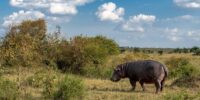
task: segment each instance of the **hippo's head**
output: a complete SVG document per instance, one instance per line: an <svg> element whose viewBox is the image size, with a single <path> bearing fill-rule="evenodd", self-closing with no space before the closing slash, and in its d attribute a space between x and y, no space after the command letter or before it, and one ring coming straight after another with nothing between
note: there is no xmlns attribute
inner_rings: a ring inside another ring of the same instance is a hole
<svg viewBox="0 0 200 100"><path fill-rule="evenodd" d="M110 80L114 82L116 82L120 81L120 79L125 77L124 72L123 65L118 65L114 70L112 76Z"/></svg>

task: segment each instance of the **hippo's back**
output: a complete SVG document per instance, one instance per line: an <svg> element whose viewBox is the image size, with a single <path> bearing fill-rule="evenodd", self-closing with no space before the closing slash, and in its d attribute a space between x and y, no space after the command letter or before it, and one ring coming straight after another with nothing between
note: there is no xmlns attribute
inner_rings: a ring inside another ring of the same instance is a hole
<svg viewBox="0 0 200 100"><path fill-rule="evenodd" d="M134 80L138 81L143 80L143 81L148 83L149 81L150 83L153 82L155 80L160 79L158 80L163 80L165 77L165 68L164 68L165 66L159 62L152 60L142 60L138 61L132 62L127 63L127 71L126 69L127 73L126 71L128 77Z"/></svg>

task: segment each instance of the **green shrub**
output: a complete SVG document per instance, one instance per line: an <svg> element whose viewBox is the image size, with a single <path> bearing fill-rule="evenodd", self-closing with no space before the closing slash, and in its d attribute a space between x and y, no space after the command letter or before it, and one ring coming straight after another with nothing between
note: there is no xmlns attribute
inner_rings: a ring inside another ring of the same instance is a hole
<svg viewBox="0 0 200 100"><path fill-rule="evenodd" d="M18 96L19 98L19 92L18 91L17 84L14 82L10 81L6 79L0 78L0 99L3 100L12 100L17 99Z"/></svg>
<svg viewBox="0 0 200 100"><path fill-rule="evenodd" d="M182 66L189 64L189 59L181 57L179 58L180 57L176 58L177 57L172 57L170 58L165 62L167 66L171 69L172 69Z"/></svg>
<svg viewBox="0 0 200 100"><path fill-rule="evenodd" d="M55 89L56 82L55 84L54 79L54 77L47 77L45 81L44 82L44 88L43 92L44 98L48 99L49 98L53 98L54 93Z"/></svg>
<svg viewBox="0 0 200 100"><path fill-rule="evenodd" d="M175 80L171 85L172 86L184 87L189 88L196 88L200 87L199 83L200 81L200 77L195 76L197 77L191 76L185 76L181 77Z"/></svg>
<svg viewBox="0 0 200 100"><path fill-rule="evenodd" d="M106 67L102 65L101 65L97 67L91 66L84 67L83 71L83 75L87 77L94 78L98 78L105 79L110 77L112 73L113 69L112 67Z"/></svg>
<svg viewBox="0 0 200 100"><path fill-rule="evenodd" d="M81 79L77 77L73 76L66 76L63 81L60 82L58 88L57 92L56 90L55 92L54 99L64 100L79 99L84 99L82 98L84 94L84 85Z"/></svg>
<svg viewBox="0 0 200 100"><path fill-rule="evenodd" d="M52 82L55 78L56 80L56 76L57 77L55 73L50 73L47 71L38 71L40 72L36 72L34 75L27 78L26 83L28 83L29 86L36 87L36 88L40 87L44 87L46 84L44 83L48 81L46 80L52 80Z"/></svg>
<svg viewBox="0 0 200 100"><path fill-rule="evenodd" d="M188 76L190 77L200 75L198 74L200 71L196 68L198 67L193 66L190 62L189 59L185 58L170 58L170 59L166 61L166 64L169 68L169 74L171 78L180 77L184 77Z"/></svg>
<svg viewBox="0 0 200 100"><path fill-rule="evenodd" d="M176 85L174 86L185 87L198 87L197 81L199 81L200 70L196 67L191 64L189 60L190 59L182 58L173 58L169 59L166 63L169 67L169 72L170 78L178 78L170 85L172 86Z"/></svg>
<svg viewBox="0 0 200 100"><path fill-rule="evenodd" d="M198 70L197 68L190 64L186 65L180 66L177 68L175 68L170 71L170 76L171 78L176 77L189 77L198 76L200 71L199 72L199 68Z"/></svg>
<svg viewBox="0 0 200 100"><path fill-rule="evenodd" d="M65 43L62 45L66 48L62 48L60 53L57 55L59 55L57 61L58 68L66 72L67 71L78 74L83 74L80 72L82 72L85 66L87 66L87 64L92 64L94 68L95 67L98 66L105 62L105 61L107 57L112 55L119 54L119 49L117 44L112 40L102 36L90 37L76 36L69 41L69 43Z"/></svg>
<svg viewBox="0 0 200 100"><path fill-rule="evenodd" d="M200 55L200 47L198 50L194 51L194 55Z"/></svg>

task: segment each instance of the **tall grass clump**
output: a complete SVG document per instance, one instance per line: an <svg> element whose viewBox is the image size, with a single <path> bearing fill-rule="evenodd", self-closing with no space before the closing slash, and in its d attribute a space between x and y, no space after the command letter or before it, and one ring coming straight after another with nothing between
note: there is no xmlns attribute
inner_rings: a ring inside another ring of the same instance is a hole
<svg viewBox="0 0 200 100"><path fill-rule="evenodd" d="M18 98L19 96L19 92L17 86L17 84L16 83L9 80L5 79L1 77L0 78L0 99L3 100L14 100Z"/></svg>
<svg viewBox="0 0 200 100"><path fill-rule="evenodd" d="M187 77L198 76L199 72L200 72L199 69L191 64L189 59L187 58L178 58L172 57L166 61L166 65L169 67L170 77L171 78L183 77Z"/></svg>
<svg viewBox="0 0 200 100"><path fill-rule="evenodd" d="M75 76L67 75L58 85L58 89L59 90L55 91L54 99L65 100L70 100L79 99L83 99L85 90L84 87L83 81L79 78Z"/></svg>
<svg viewBox="0 0 200 100"><path fill-rule="evenodd" d="M200 82L200 76L199 78L200 72L200 70L195 66L191 64L189 59L185 58L173 58L175 57L171 58L165 63L169 66L170 78L174 78L175 79L173 83L172 82L171 86L186 87L199 87L198 82L199 80Z"/></svg>
<svg viewBox="0 0 200 100"><path fill-rule="evenodd" d="M46 71L39 71L37 72L33 75L27 78L25 82L26 84L35 88L40 88L46 86L46 84L45 83L51 80L53 83L57 77L56 73L53 73L51 70L51 72L47 70L48 71L44 70Z"/></svg>

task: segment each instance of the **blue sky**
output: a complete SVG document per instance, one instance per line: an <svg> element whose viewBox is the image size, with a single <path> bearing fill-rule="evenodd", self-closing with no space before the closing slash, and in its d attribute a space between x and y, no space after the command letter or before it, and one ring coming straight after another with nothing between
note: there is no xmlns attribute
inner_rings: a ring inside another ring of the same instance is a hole
<svg viewBox="0 0 200 100"><path fill-rule="evenodd" d="M18 24L22 21L27 19L34 20L39 18L43 18L47 20L48 28L49 32L55 31L55 26L60 24L62 32L62 36L68 38L81 34L87 36L103 35L115 40L120 46L143 47L168 47L172 48L181 47L187 47L200 46L200 0L0 0L0 33L2 37L9 25L14 24Z"/></svg>

